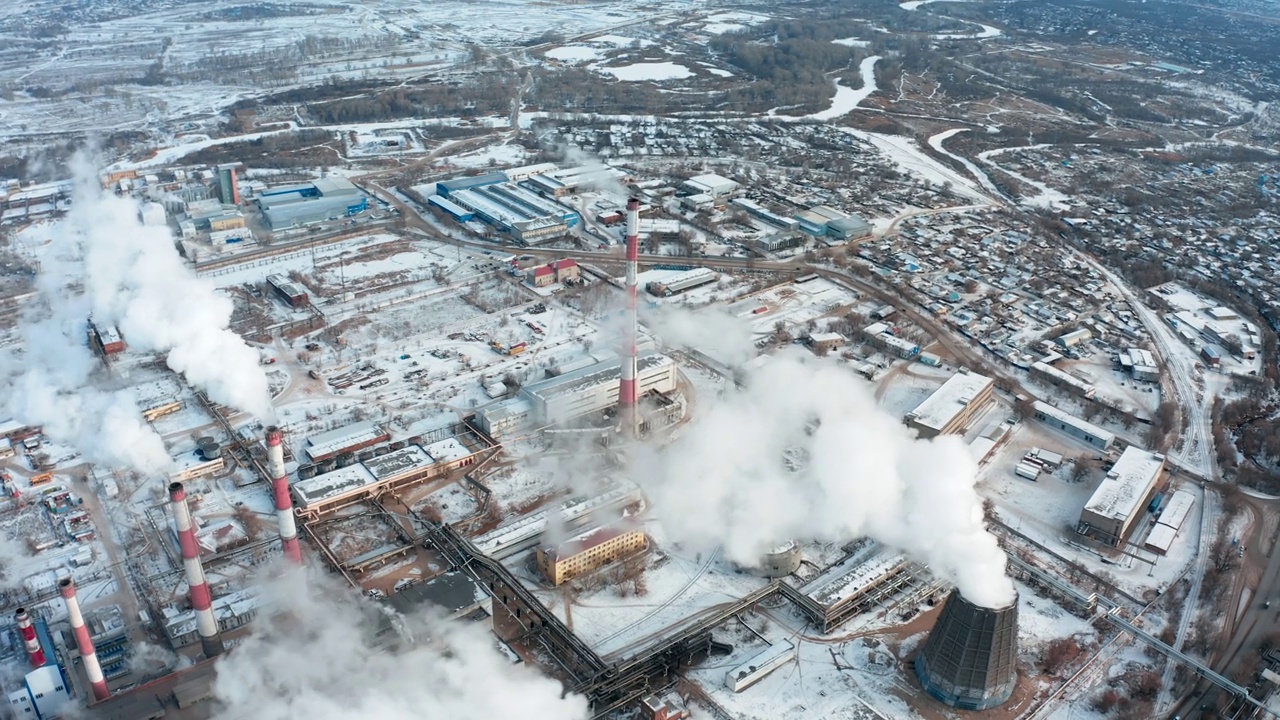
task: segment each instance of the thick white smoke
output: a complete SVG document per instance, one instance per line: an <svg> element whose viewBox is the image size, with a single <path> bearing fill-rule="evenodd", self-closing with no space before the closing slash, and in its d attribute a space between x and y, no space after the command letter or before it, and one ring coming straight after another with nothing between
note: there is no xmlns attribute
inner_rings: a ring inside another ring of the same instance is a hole
<svg viewBox="0 0 1280 720"><path fill-rule="evenodd" d="M260 366L258 353L228 328L234 306L230 299L217 293L213 283L196 278L180 258L167 228L142 225L138 217L138 202L103 192L92 169L83 161L79 165L72 208L54 239L79 249L84 289L95 321L116 324L132 347L146 351L167 352L167 366L185 375L189 383L205 390L214 401L266 418L271 416L268 382Z"/></svg>
<svg viewBox="0 0 1280 720"><path fill-rule="evenodd" d="M264 615L254 625L253 634L219 661L215 693L221 707L214 720L347 720L351 718L376 718L380 720L417 720L421 718L447 718L451 720L491 720L501 718L536 720L584 720L588 716L586 700L578 696L561 697L561 684L523 666L512 666L496 648L495 640L484 625L420 615L396 620L399 632L413 636L414 644L393 652L375 648L371 630L372 604L318 572L305 579L301 573L292 573L274 582L267 592L291 610L283 622Z"/></svg>
<svg viewBox="0 0 1280 720"><path fill-rule="evenodd" d="M700 398L695 423L668 446L638 457L635 478L649 494L666 530L678 540L705 548L722 545L728 558L747 565L756 563L763 552L790 538L834 540L868 536L903 551L954 583L968 600L987 607L1002 607L1014 598L1013 586L1004 573L1007 558L983 523L981 502L974 489L977 468L961 439L949 436L925 441L878 407L866 384L847 370L797 352L781 354L748 375L748 387L718 400Z"/></svg>
<svg viewBox="0 0 1280 720"><path fill-rule="evenodd" d="M87 349L87 318L90 311L87 299L68 286L76 279L68 269L76 264L57 251L42 263L42 273L37 280L38 299L23 316L18 329L20 342L0 354L0 380L6 384L2 412L27 424L43 426L45 434L56 441L72 445L91 461L151 473L164 472L172 463L162 441L143 420L133 393L127 389L108 390L100 361Z"/></svg>

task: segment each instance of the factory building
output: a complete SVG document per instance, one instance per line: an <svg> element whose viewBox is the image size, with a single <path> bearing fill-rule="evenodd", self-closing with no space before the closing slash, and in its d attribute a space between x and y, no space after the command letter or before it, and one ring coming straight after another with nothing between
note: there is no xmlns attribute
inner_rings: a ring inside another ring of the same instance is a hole
<svg viewBox="0 0 1280 720"><path fill-rule="evenodd" d="M661 281L655 281L647 284L646 289L650 294L659 297L669 297L718 280L719 276L716 272L708 268L693 268Z"/></svg>
<svg viewBox="0 0 1280 720"><path fill-rule="evenodd" d="M100 326L89 320L89 334L91 347L102 356L106 357L124 352L127 346L119 330L113 325L104 324Z"/></svg>
<svg viewBox="0 0 1280 720"><path fill-rule="evenodd" d="M599 364L525 386L521 393L532 402L535 417L545 424L566 423L589 414L600 412L618 405L621 362L616 360ZM652 392L664 394L674 392L677 386L677 374L674 360L657 352L638 357L636 383L638 397Z"/></svg>
<svg viewBox="0 0 1280 720"><path fill-rule="evenodd" d="M1090 340L1093 336L1092 331L1087 328L1082 328L1066 333L1055 339L1055 343L1063 348L1069 348L1079 344Z"/></svg>
<svg viewBox="0 0 1280 720"><path fill-rule="evenodd" d="M463 618L477 611L490 612L490 596L465 573L458 571L452 571L413 585L390 596L385 603L406 617L413 617L425 607L432 607L451 619Z"/></svg>
<svg viewBox="0 0 1280 720"><path fill-rule="evenodd" d="M1054 429L1058 430L1100 450L1108 450L1114 442L1115 438L1114 434L1084 420L1040 401L1034 401L1033 406L1035 419Z"/></svg>
<svg viewBox="0 0 1280 720"><path fill-rule="evenodd" d="M258 610L258 600L256 596L240 591L223 597L213 598L210 602L210 608L215 618L218 632L227 632L246 625L256 617ZM182 610L170 606L161 608L163 629L172 649L177 650L201 642L196 611L190 609Z"/></svg>
<svg viewBox="0 0 1280 720"><path fill-rule="evenodd" d="M302 475L290 487L298 513L315 518L353 504L391 492L399 492L445 475L454 470L474 464L477 452L453 436L424 446L415 444L309 477ZM380 430L373 426L321 447L331 449L333 444L371 437ZM351 450L338 450L343 454Z"/></svg>
<svg viewBox="0 0 1280 720"><path fill-rule="evenodd" d="M869 343L878 349L904 359L911 359L920 354L921 350L919 344L897 337L894 333L894 328L885 322L877 322L864 328L863 333Z"/></svg>
<svg viewBox="0 0 1280 720"><path fill-rule="evenodd" d="M1117 359L1123 369L1131 374L1135 380L1150 382L1159 381L1159 370L1153 354L1148 350L1137 348L1129 348L1118 353Z"/></svg>
<svg viewBox="0 0 1280 720"><path fill-rule="evenodd" d="M557 198L577 193L580 188L603 184L623 185L630 179L626 172L602 163L561 170L554 170L529 176L523 183L528 188L546 196ZM513 182L517 180L508 176Z"/></svg>
<svg viewBox="0 0 1280 720"><path fill-rule="evenodd" d="M561 259L536 268L530 274L531 283L536 287L545 287L556 283L567 284L581 281L581 269L574 259Z"/></svg>
<svg viewBox="0 0 1280 720"><path fill-rule="evenodd" d="M782 216L769 210L752 200L745 198L736 198L730 201L732 205L745 211L750 215L782 230L790 232L799 229L799 220Z"/></svg>
<svg viewBox="0 0 1280 720"><path fill-rule="evenodd" d="M448 214L456 221L462 223L469 222L475 219L475 215L474 211L462 207L453 202L441 195L432 195L427 198L428 204L438 208Z"/></svg>
<svg viewBox="0 0 1280 720"><path fill-rule="evenodd" d="M389 433L370 421L362 421L310 437L304 449L307 456L313 462L321 462L345 453L350 453L391 440Z"/></svg>
<svg viewBox="0 0 1280 720"><path fill-rule="evenodd" d="M502 173L491 173L486 175L437 183L437 193L448 199L449 203L492 225L501 231L511 233L516 240L525 245L536 245L564 235L580 221L577 213L516 183L508 182ZM454 215L446 205L437 205Z"/></svg>
<svg viewBox="0 0 1280 720"><path fill-rule="evenodd" d="M737 192L740 186L737 182L716 174L704 174L690 178L681 185L681 189L690 195L705 195L715 200L730 196Z"/></svg>
<svg viewBox="0 0 1280 720"><path fill-rule="evenodd" d="M295 308L303 308L310 305L310 300L304 288L299 284L280 274L267 275L266 281L276 295L289 306Z"/></svg>
<svg viewBox="0 0 1280 720"><path fill-rule="evenodd" d="M537 568L549 582L556 586L609 564L644 550L649 542L643 530L627 529L596 528L556 545L544 545L539 547L536 554Z"/></svg>
<svg viewBox="0 0 1280 720"><path fill-rule="evenodd" d="M835 332L815 332L809 334L806 341L810 348L817 354L824 354L840 347L845 344L845 339L843 335Z"/></svg>
<svg viewBox="0 0 1280 720"><path fill-rule="evenodd" d="M368 198L348 180L341 178L322 178L310 183L269 188L259 193L258 204L271 230L278 231L314 223L353 216L368 210Z"/></svg>
<svg viewBox="0 0 1280 720"><path fill-rule="evenodd" d="M931 438L941 435L962 433L972 420L990 404L993 396L994 382L991 378L971 372L961 372L954 375L905 417L905 422L916 431L921 438Z"/></svg>
<svg viewBox="0 0 1280 720"><path fill-rule="evenodd" d="M1150 528L1143 548L1160 555L1166 555L1181 528L1194 505L1194 495L1182 489L1173 493L1158 517L1158 521Z"/></svg>
<svg viewBox="0 0 1280 720"><path fill-rule="evenodd" d="M1159 480L1165 464L1165 456L1129 446L1116 462L1084 507L1080 517L1078 532L1111 546L1120 545L1145 507Z"/></svg>
<svg viewBox="0 0 1280 720"><path fill-rule="evenodd" d="M1017 599L1001 608L985 608L969 601L955 590L948 599L914 664L916 674L923 687L930 695L949 706L964 710L984 710L996 707L1007 701L1013 693L1017 679Z"/></svg>

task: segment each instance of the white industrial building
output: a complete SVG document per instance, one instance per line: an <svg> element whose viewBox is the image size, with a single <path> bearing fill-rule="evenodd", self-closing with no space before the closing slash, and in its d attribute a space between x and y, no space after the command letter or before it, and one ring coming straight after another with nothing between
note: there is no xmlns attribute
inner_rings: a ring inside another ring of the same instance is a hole
<svg viewBox="0 0 1280 720"><path fill-rule="evenodd" d="M1115 438L1114 434L1096 425L1040 401L1035 401L1033 405L1035 419L1070 436L1074 437L1091 446L1101 450L1108 450L1114 442Z"/></svg>
<svg viewBox="0 0 1280 720"><path fill-rule="evenodd" d="M617 405L620 390L621 362L615 358L564 372L560 375L524 386L517 397L500 402L479 411L476 416L477 427L492 437L504 437L523 430L567 423L587 415L604 411ZM677 389L678 375L674 360L659 353L648 353L638 357L637 392L641 397L651 393L669 394Z"/></svg>
<svg viewBox="0 0 1280 720"><path fill-rule="evenodd" d="M1114 546L1121 544L1134 522L1141 514L1159 479L1165 463L1165 456L1129 446L1110 470L1085 506L1080 517L1079 532L1093 537L1103 543Z"/></svg>
<svg viewBox="0 0 1280 720"><path fill-rule="evenodd" d="M716 174L704 174L689 178L680 187L691 195L706 195L714 199L719 199L730 196L737 192L740 186L737 182Z"/></svg>
<svg viewBox="0 0 1280 720"><path fill-rule="evenodd" d="M905 417L906 423L917 431L921 438L931 438L939 435L959 433L991 402L995 382L992 378L970 372L962 372L954 375Z"/></svg>
<svg viewBox="0 0 1280 720"><path fill-rule="evenodd" d="M1150 528L1143 548L1164 556L1168 551L1194 505L1195 499L1193 494L1180 489L1172 494L1159 516L1158 521Z"/></svg>
<svg viewBox="0 0 1280 720"><path fill-rule="evenodd" d="M1119 362L1123 369L1129 372L1135 380L1153 382L1159 380L1159 371L1154 356L1150 351L1138 348L1130 348L1119 352L1118 357Z"/></svg>

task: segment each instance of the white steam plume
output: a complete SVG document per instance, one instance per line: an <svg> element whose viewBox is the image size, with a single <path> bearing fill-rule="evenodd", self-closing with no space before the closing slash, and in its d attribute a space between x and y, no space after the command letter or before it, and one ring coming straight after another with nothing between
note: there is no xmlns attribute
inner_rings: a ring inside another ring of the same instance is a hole
<svg viewBox="0 0 1280 720"><path fill-rule="evenodd" d="M747 389L698 405L700 418L669 446L637 458L635 479L647 491L670 534L688 544L708 548L721 544L730 560L752 566L766 550L790 538L830 540L867 536L896 548L929 565L934 573L953 581L967 599L982 606L1001 607L1014 598L1013 586L1004 573L1007 557L984 526L981 502L974 489L977 467L960 438L949 436L921 441L897 419L879 409L865 383L846 370L796 352L782 354L748 375Z"/></svg>
<svg viewBox="0 0 1280 720"><path fill-rule="evenodd" d="M219 661L215 695L221 707L214 720L296 720L347 720L351 718L485 720L516 718L531 720L586 720L587 702L579 696L562 697L560 684L523 666L513 667L495 647L494 637L478 624L444 620L424 614L396 621L417 643L395 652L376 649L372 643L371 603L316 572L304 579L294 572L268 586L267 594L289 608L290 616L282 622L263 614L255 623L252 635Z"/></svg>
<svg viewBox="0 0 1280 720"><path fill-rule="evenodd" d="M57 254L43 262L44 273L36 280L40 299L28 309L18 328L21 342L0 355L0 378L7 390L3 404L3 412L27 424L42 425L47 437L73 446L91 461L151 473L165 472L172 463L160 437L144 423L132 390L107 390L100 372L101 364L89 351L86 340L88 305L84 298L70 291L63 273L65 259Z"/></svg>
<svg viewBox="0 0 1280 720"><path fill-rule="evenodd" d="M217 294L213 283L195 277L181 259L166 228L142 225L138 217L138 202L118 198L103 191L92 168L83 159L75 164L77 175L72 210L60 227L64 242L74 243L81 250L84 289L95 321L117 324L131 346L146 351L167 352L167 366L184 375L190 383L205 390L214 401L266 418L271 418L268 382L260 366L258 353L227 328L234 306L229 298Z"/></svg>

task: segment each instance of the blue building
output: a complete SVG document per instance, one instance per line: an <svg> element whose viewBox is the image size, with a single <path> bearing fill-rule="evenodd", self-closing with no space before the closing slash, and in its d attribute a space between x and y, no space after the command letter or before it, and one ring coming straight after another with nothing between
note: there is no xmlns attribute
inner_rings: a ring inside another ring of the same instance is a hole
<svg viewBox="0 0 1280 720"><path fill-rule="evenodd" d="M479 176L465 177L438 182L436 186L438 194L449 199L455 192L508 182L507 174L500 172L491 172Z"/></svg>
<svg viewBox="0 0 1280 720"><path fill-rule="evenodd" d="M41 720L58 717L71 705L71 685L64 669L58 662L58 655L46 621L36 616L32 622L45 659L45 664L26 673L20 686L8 693L8 708L14 717ZM20 635L15 626L13 630L17 647L24 646Z"/></svg>
<svg viewBox="0 0 1280 720"><path fill-rule="evenodd" d="M349 181L343 178L323 178L310 183L270 188L259 193L258 203L271 230L279 230L356 215L368 210L368 198Z"/></svg>

